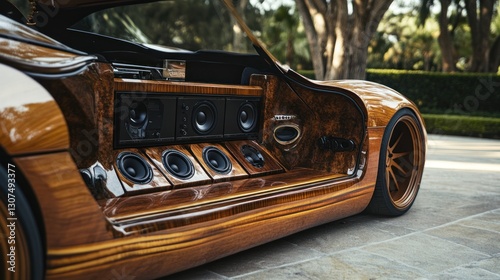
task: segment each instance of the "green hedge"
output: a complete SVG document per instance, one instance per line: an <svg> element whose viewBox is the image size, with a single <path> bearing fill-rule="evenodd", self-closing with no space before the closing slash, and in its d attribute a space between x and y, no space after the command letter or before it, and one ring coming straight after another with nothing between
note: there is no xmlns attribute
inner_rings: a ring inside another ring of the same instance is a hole
<svg viewBox="0 0 500 280"><path fill-rule="evenodd" d="M454 74L413 71L389 70L377 70L371 69L367 71L367 80L383 84L395 89L414 101L423 113L430 113L460 115L470 115L481 116L500 117L500 76L493 74L475 74L453 73Z"/></svg>
<svg viewBox="0 0 500 280"><path fill-rule="evenodd" d="M423 114L427 132L429 133L436 134L455 135L494 138L500 139L500 118L477 117L469 116L445 115L427 114Z"/></svg>

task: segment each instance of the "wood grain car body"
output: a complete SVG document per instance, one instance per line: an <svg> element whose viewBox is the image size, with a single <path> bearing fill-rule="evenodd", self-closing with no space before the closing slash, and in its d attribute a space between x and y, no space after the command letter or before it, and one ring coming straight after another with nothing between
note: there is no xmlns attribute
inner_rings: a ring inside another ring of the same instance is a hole
<svg viewBox="0 0 500 280"><path fill-rule="evenodd" d="M23 192L32 194L37 202L30 207L39 214L46 257L45 271L47 279L101 279L113 277L116 272L124 272L139 278L152 279L205 263L305 229L362 212L370 202L376 185L382 141L386 127L396 112L405 108L419 114L413 103L389 88L365 81L338 81L322 82L309 80L291 71L280 74L254 74L248 85L140 80L114 77L111 65L91 55L54 48L47 44L34 44L12 37L0 37L0 76L3 84L0 99L0 144L9 162L15 164L18 178L23 178ZM160 146L114 147L115 99L123 92L152 93L164 95L262 97L258 139L233 139L217 141L182 141ZM146 184L137 184L127 179L117 170L116 159L120 152L132 152L144 157L153 169L153 180ZM195 176L181 181L167 173L161 162L161 152L167 149L175 149L187 154L195 166ZM214 173L202 160L202 149L210 146L217 147L229 156L233 168L225 175ZM351 139L357 145L353 151L337 152L325 150L318 145L318 139L325 135ZM251 145L260 150L267 163L262 169L252 166L238 153L243 145ZM106 183L92 188L82 179L81 170L97 167L105 171ZM295 141L284 143L276 140L275 130L283 125L299 128L300 134Z"/></svg>

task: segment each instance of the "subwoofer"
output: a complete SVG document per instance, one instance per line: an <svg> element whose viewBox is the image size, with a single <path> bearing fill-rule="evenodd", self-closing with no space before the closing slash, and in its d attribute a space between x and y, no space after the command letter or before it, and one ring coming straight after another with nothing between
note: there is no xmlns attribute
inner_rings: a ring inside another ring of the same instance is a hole
<svg viewBox="0 0 500 280"><path fill-rule="evenodd" d="M171 149L163 151L162 158L163 164L166 170L173 176L179 179L184 180L190 179L194 174L194 167L191 161L186 155L179 151Z"/></svg>
<svg viewBox="0 0 500 280"><path fill-rule="evenodd" d="M226 137L250 139L257 138L258 130L259 115L260 113L259 108L260 98L226 98L226 105L225 127L224 136Z"/></svg>
<svg viewBox="0 0 500 280"><path fill-rule="evenodd" d="M204 147L202 155L204 161L209 168L220 174L226 174L230 172L232 168L232 165L230 160L224 152L217 148L212 146Z"/></svg>
<svg viewBox="0 0 500 280"><path fill-rule="evenodd" d="M177 117L176 138L177 140L216 139L223 137L225 105L225 99L216 97L207 98L205 97L179 97L177 107Z"/></svg>
<svg viewBox="0 0 500 280"><path fill-rule="evenodd" d="M148 162L141 156L135 153L129 152L123 152L118 155L117 160L117 166L120 173L129 180L137 184L147 184L152 180L153 176L153 172Z"/></svg>
<svg viewBox="0 0 500 280"><path fill-rule="evenodd" d="M162 144L171 142L175 140L175 118L176 98L157 95L156 94L134 93L116 93L117 97L117 102L115 108L115 126L116 130L115 137L115 147L122 147L145 146L152 144Z"/></svg>

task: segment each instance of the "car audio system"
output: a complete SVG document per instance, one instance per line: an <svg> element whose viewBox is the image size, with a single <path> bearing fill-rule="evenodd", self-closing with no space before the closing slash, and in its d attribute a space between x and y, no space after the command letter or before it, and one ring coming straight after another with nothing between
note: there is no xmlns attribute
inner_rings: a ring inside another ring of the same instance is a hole
<svg viewBox="0 0 500 280"><path fill-rule="evenodd" d="M177 142L201 142L209 140L256 139L259 131L260 97L178 95L169 94L117 92L115 106L115 129L114 140L115 148L128 147L160 146Z"/></svg>

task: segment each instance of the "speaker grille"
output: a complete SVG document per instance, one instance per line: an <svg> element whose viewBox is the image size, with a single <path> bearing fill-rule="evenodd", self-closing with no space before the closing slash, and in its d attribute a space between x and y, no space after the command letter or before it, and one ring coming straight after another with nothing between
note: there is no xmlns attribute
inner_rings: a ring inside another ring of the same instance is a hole
<svg viewBox="0 0 500 280"><path fill-rule="evenodd" d="M194 167L191 161L186 155L179 151L175 150L167 150L163 152L162 158L163 164L165 168L169 173L175 177L183 180L190 179L194 174Z"/></svg>
<svg viewBox="0 0 500 280"><path fill-rule="evenodd" d="M208 147L204 148L203 153L203 159L207 166L216 172L222 174L226 174L230 172L232 168L232 166L231 162L227 156L220 149L210 146L212 147Z"/></svg>
<svg viewBox="0 0 500 280"><path fill-rule="evenodd" d="M153 174L152 170L150 166L145 159L138 155L134 153L128 152L123 152L118 155L117 161L117 165L119 170L121 174L131 181L138 184L146 184L150 182L153 178Z"/></svg>

